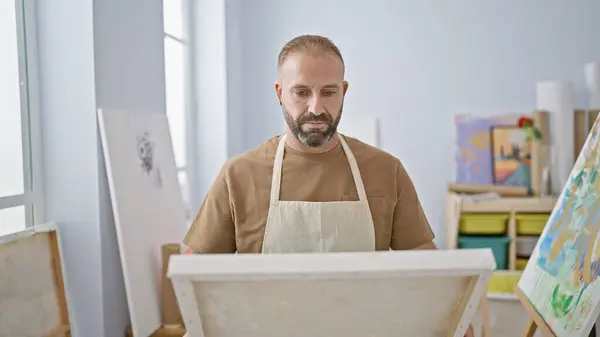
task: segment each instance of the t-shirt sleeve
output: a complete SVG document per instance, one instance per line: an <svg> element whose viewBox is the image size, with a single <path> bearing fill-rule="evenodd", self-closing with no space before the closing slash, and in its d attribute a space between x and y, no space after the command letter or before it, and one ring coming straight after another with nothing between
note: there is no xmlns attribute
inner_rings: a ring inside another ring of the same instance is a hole
<svg viewBox="0 0 600 337"><path fill-rule="evenodd" d="M413 183L402 164L399 161L396 176L397 201L394 210L392 229L391 249L396 250L410 250L433 241L435 236L425 215L418 197Z"/></svg>
<svg viewBox="0 0 600 337"><path fill-rule="evenodd" d="M236 252L235 229L230 203L228 182L227 182L225 169L222 169L219 173L201 206L188 232L183 241L194 253L232 253Z"/></svg>

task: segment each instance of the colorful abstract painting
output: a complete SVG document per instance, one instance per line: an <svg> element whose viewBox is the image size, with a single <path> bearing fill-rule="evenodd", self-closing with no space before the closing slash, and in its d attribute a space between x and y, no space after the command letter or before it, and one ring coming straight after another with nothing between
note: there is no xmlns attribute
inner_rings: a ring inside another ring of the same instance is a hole
<svg viewBox="0 0 600 337"><path fill-rule="evenodd" d="M527 140L527 134L525 130L515 126L496 126L491 128L491 136L492 142L491 146L492 158L492 167L493 181L495 184L504 185L530 187L531 175L531 154L532 146L531 142Z"/></svg>
<svg viewBox="0 0 600 337"><path fill-rule="evenodd" d="M478 117L467 115L459 115L455 117L456 141L457 151L455 156L456 164L456 183L492 184L494 180L493 175L491 147L491 128L494 126L503 126L516 125L519 118L523 116L519 114L504 114L502 115L483 117Z"/></svg>
<svg viewBox="0 0 600 337"><path fill-rule="evenodd" d="M597 119L591 132L572 170L568 183L562 192L523 274L518 284L538 312L558 337L587 337L600 312L600 283L597 278L600 273L600 244L598 240L600 227L600 178L597 173L600 168L599 143L599 124Z"/></svg>

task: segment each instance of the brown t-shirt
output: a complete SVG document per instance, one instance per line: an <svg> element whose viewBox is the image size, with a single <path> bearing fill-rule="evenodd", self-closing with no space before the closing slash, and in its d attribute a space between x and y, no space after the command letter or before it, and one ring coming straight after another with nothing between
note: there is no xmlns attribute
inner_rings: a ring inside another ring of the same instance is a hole
<svg viewBox="0 0 600 337"><path fill-rule="evenodd" d="M214 182L183 242L197 253L260 253L268 214L274 157L280 136L276 136L259 146L233 158L224 165ZM364 184L374 224L377 250L408 250L430 242L434 239L434 235L423 212L412 181L398 159L387 153L353 138L344 136L356 159ZM283 164L280 200L321 202L338 201L354 201L358 199L348 160L340 144L331 151L319 154L302 153L285 146Z"/></svg>

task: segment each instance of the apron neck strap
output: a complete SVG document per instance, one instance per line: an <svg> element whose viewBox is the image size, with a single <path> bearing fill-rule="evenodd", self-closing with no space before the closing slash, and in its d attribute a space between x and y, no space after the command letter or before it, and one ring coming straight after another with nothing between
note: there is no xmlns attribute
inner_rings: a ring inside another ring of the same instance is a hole
<svg viewBox="0 0 600 337"><path fill-rule="evenodd" d="M280 137L275 156L273 169L271 189L270 200L270 205L274 205L279 202L283 161L285 146L285 141L287 133L285 133ZM358 196L360 201L367 202L367 196L363 182L357 162L345 139L339 134L337 134L340 140L343 150L346 155L348 160Z"/></svg>
<svg viewBox="0 0 600 337"><path fill-rule="evenodd" d="M343 149L348 159L353 178L355 183L355 187L360 201L367 201L367 197L365 189L363 182L358 165L353 153L344 138L339 134L338 135Z"/></svg>
<svg viewBox="0 0 600 337"><path fill-rule="evenodd" d="M285 147L286 132L280 138L276 152L275 156L273 169L271 189L270 200L270 205L275 205L279 200L280 194L280 190L282 171L283 158Z"/></svg>

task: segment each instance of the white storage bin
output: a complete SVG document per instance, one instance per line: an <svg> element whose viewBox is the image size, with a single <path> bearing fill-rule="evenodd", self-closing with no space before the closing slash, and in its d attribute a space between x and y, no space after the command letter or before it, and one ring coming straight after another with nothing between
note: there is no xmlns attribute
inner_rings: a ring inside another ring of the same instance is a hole
<svg viewBox="0 0 600 337"><path fill-rule="evenodd" d="M539 238L538 236L519 236L516 241L517 251L517 255L523 257L529 257L532 253L533 252Z"/></svg>

